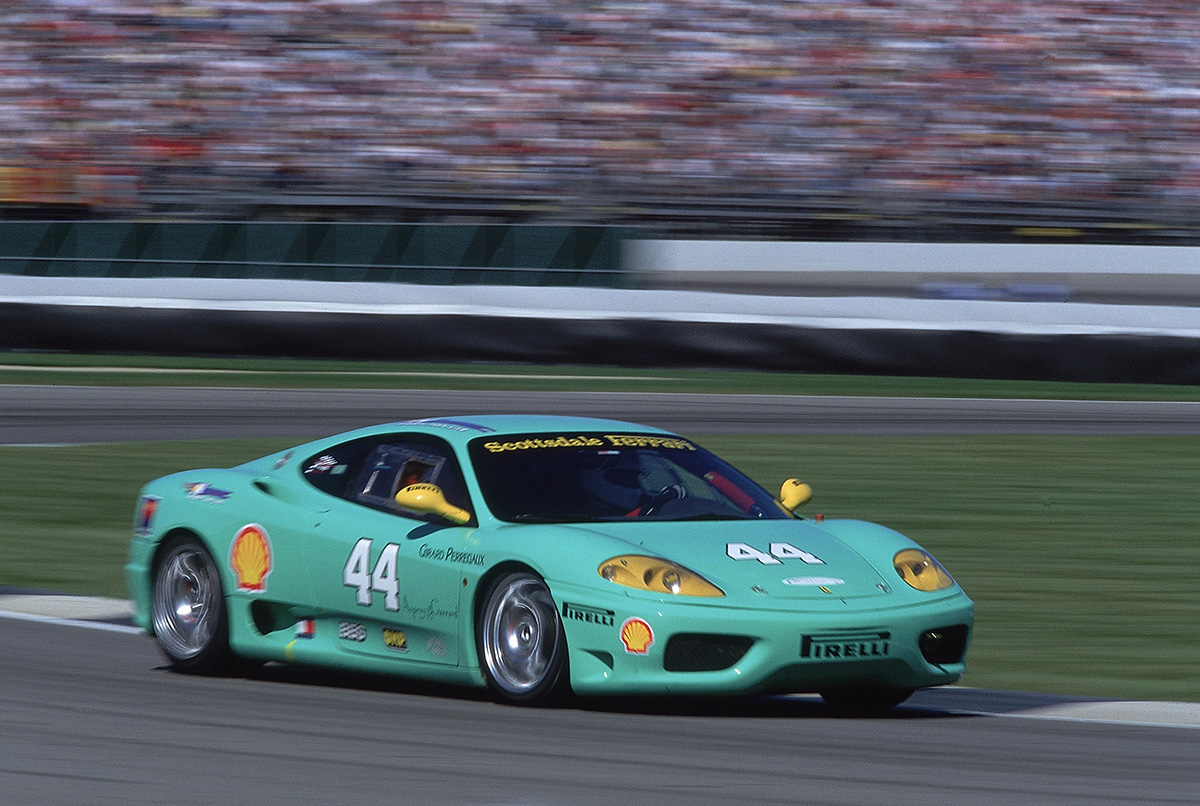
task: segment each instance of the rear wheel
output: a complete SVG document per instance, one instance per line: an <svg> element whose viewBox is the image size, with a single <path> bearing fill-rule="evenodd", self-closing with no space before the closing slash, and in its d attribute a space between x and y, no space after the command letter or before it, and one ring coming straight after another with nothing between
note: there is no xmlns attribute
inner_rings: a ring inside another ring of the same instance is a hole
<svg viewBox="0 0 1200 806"><path fill-rule="evenodd" d="M152 620L155 636L161 648L176 670L196 674L212 674L232 668L234 657L230 649L227 612L219 572L210 554L196 537L186 536L170 540L164 547L154 573L152 608Z"/></svg>
<svg viewBox="0 0 1200 806"><path fill-rule="evenodd" d="M567 678L566 669L567 648L563 628L554 602L544 581L531 573L517 572L500 577L489 588L477 623L477 637L480 662L489 687L499 700L515 704L547 704L565 692Z"/></svg>
<svg viewBox="0 0 1200 806"><path fill-rule="evenodd" d="M859 687L822 691L821 695L828 706L839 714L857 716L865 716L881 714L906 700L914 693L914 689L907 689L876 687Z"/></svg>

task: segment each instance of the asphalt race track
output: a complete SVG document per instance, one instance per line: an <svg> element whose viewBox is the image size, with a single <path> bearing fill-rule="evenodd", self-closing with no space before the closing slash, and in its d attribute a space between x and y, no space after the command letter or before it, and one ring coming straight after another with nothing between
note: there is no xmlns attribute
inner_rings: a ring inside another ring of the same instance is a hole
<svg viewBox="0 0 1200 806"><path fill-rule="evenodd" d="M195 439L261 437L314 438L365 425L422 417L498 413L554 413L609 417L656 425L685 433L825 433L904 434L1015 433L1038 434L1200 434L1200 402L1152 402L790 396L657 393L493 392L402 390L288 390L247 388L35 386L5 385L0 403L0 444L76 443L154 439Z"/></svg>
<svg viewBox="0 0 1200 806"><path fill-rule="evenodd" d="M548 711L499 706L473 691L270 665L248 678L194 678L167 671L152 639L118 624L60 620L0 611L0 802L16 806L167 803L357 804L378 802L437 804L799 804L1190 804L1200 802L1200 706L1092 701L1075 698L951 688L921 692L884 718L836 718L816 699L801 697L714 701L588 701ZM734 407L722 396L486 394L4 387L0 408L0 443L57 443L105 440L325 433L368 422L484 410L546 410L628 417L689 431L843 431L858 433L1199 433L1200 409L1193 405L1096 404L1020 401L943 402L888 400L857 401L858 409L839 399L748 398Z"/></svg>
<svg viewBox="0 0 1200 806"><path fill-rule="evenodd" d="M1074 718L1062 699L956 689L924 692L882 719L834 718L815 699L795 698L700 702L589 702L573 707L539 711L496 705L469 691L271 666L250 679L189 677L166 671L152 640L144 635L0 618L0 716L0 793L13 806L192 803L335 804L341 803L500 804L842 804L1174 804L1195 803L1200 788L1200 726L1163 726ZM997 705L1015 716L980 716L962 712Z"/></svg>

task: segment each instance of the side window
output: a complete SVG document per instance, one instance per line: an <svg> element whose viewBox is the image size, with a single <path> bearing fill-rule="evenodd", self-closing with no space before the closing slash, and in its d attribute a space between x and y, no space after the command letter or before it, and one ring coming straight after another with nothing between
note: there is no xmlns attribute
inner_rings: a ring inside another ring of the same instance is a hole
<svg viewBox="0 0 1200 806"><path fill-rule="evenodd" d="M356 497L361 503L384 508L395 508L393 499L397 491L412 484L421 483L433 483L446 459L428 452L425 445L417 446L409 444L385 444L377 447L364 464L356 490Z"/></svg>
<svg viewBox="0 0 1200 806"><path fill-rule="evenodd" d="M301 471L307 481L319 489L334 496L342 497L346 496L349 483L358 476L362 463L373 446L373 441L360 440L338 446L306 459L301 466Z"/></svg>
<svg viewBox="0 0 1200 806"><path fill-rule="evenodd" d="M412 484L427 483L439 486L450 503L464 507L468 506L458 467L447 447L425 442L396 440L376 445L362 464L358 477L347 497L368 506L414 517L422 517L403 510L395 503L394 496L401 489Z"/></svg>

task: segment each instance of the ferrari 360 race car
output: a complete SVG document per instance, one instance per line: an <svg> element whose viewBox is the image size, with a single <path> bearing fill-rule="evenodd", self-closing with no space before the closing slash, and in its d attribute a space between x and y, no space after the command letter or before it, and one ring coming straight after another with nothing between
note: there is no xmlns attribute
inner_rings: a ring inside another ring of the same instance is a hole
<svg viewBox="0 0 1200 806"><path fill-rule="evenodd" d="M126 574L140 625L153 634L175 669L205 674L262 662L310 664L489 687L497 700L540 704L561 695L719 695L817 691L836 708L882 710L903 700L916 689L955 682L964 674L974 606L945 569L915 542L891 529L864 521L799 517L794 511L812 495L806 484L788 479L777 499L730 465L683 436L625 422L554 416L477 416L390 423L329 437L228 469L193 470L156 479L140 492Z"/></svg>

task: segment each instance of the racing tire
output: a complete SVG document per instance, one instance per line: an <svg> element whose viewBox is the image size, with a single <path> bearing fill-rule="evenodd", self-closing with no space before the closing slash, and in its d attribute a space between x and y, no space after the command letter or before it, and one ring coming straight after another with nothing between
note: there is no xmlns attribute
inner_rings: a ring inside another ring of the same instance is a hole
<svg viewBox="0 0 1200 806"><path fill-rule="evenodd" d="M560 701L568 691L567 646L562 623L549 589L541 578L529 572L515 572L497 578L488 589L479 615L476 633L480 664L488 686L498 701L517 705L547 705Z"/></svg>
<svg viewBox="0 0 1200 806"><path fill-rule="evenodd" d="M169 540L163 547L154 571L152 597L152 626L157 643L175 670L192 674L216 674L234 670L235 658L229 646L228 615L219 571L208 551L197 538L184 536Z"/></svg>
<svg viewBox="0 0 1200 806"><path fill-rule="evenodd" d="M881 714L905 701L914 693L915 689L875 687L860 687L856 688L835 689L819 692L827 706L836 713L847 716L869 716Z"/></svg>

